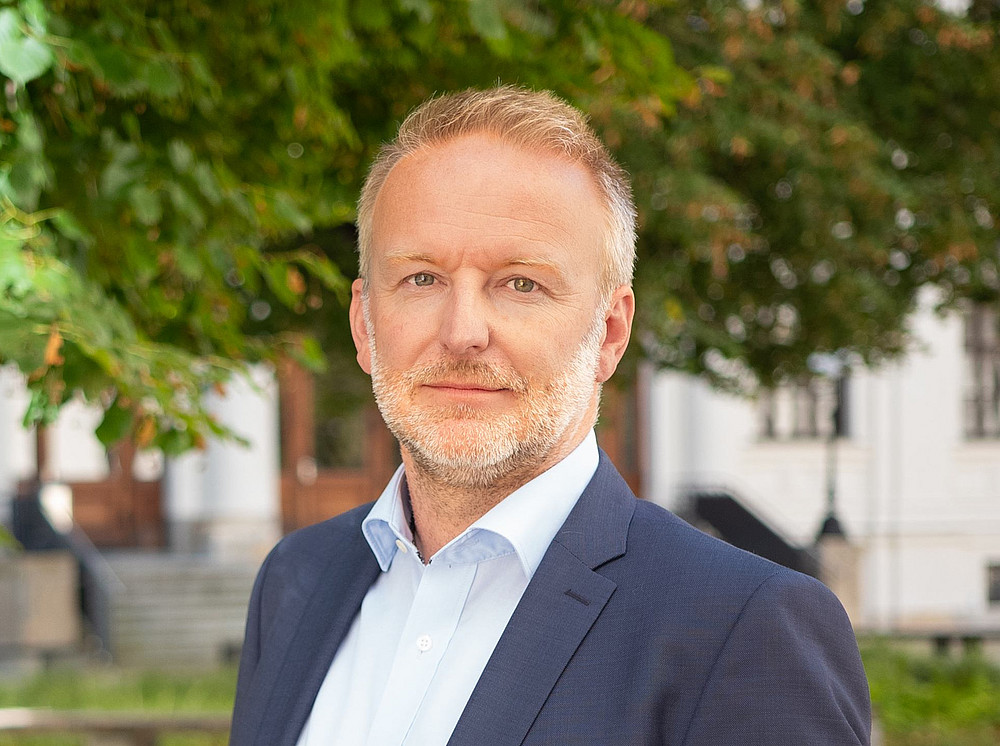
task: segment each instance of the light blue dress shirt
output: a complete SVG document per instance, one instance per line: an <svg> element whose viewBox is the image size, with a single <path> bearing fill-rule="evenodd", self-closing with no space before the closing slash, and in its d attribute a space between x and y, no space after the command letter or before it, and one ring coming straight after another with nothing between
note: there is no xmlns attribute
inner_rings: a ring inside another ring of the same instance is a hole
<svg viewBox="0 0 1000 746"><path fill-rule="evenodd" d="M334 659L298 741L298 746L443 746L448 741L475 686L524 591L548 547L597 469L600 456L593 431L563 460L514 492L438 551L425 566L418 557L403 506L403 467L399 468L363 522L362 531L383 570L369 591Z"/></svg>

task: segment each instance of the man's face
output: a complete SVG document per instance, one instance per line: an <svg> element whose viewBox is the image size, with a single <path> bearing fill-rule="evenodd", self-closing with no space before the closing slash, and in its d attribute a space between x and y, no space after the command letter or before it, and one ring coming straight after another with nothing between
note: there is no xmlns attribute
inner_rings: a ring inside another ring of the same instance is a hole
<svg viewBox="0 0 1000 746"><path fill-rule="evenodd" d="M416 463L455 486L486 486L511 473L542 470L569 453L594 423L600 384L611 375L627 343L633 308L632 291L624 286L606 297L602 294L604 210L592 179L583 167L553 155L514 148L486 135L469 135L420 151L395 165L375 203L367 300L360 280L354 283L351 316L359 362L372 376L377 402L389 427Z"/></svg>

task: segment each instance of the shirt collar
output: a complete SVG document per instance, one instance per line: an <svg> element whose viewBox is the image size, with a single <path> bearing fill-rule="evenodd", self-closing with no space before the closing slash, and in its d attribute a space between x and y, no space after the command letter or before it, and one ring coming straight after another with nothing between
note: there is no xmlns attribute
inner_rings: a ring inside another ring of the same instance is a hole
<svg viewBox="0 0 1000 746"><path fill-rule="evenodd" d="M398 548L396 541L400 539L406 546L412 546L412 535L403 509L404 469L402 463L396 470L381 494L362 523L362 531L383 572L387 571Z"/></svg>
<svg viewBox="0 0 1000 746"><path fill-rule="evenodd" d="M599 461L599 453L595 435L592 429L579 445L565 458L509 495L443 548L442 552L457 544L464 542L470 533L488 532L501 536L514 547L528 581L532 577L555 535L566 519L596 471ZM399 547L398 540L409 550L413 549L412 536L403 508L404 470L401 464L362 523L362 531L383 571L387 571Z"/></svg>

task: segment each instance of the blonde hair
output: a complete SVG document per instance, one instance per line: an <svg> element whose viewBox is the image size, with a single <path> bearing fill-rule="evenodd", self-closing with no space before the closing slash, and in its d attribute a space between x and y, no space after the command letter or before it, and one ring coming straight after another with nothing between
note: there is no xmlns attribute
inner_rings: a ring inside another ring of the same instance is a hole
<svg viewBox="0 0 1000 746"><path fill-rule="evenodd" d="M628 176L597 137L581 112L547 91L538 92L512 86L501 86L486 90L471 89L430 99L411 112L401 125L395 140L382 146L371 166L362 189L358 205L359 261L360 276L366 280L370 269L374 203L391 170L404 158L423 148L469 134L488 133L513 146L555 153L583 166L592 176L604 203L606 218L605 240L606 266L602 282L605 294L622 285L631 285L635 260L635 234L636 212Z"/></svg>

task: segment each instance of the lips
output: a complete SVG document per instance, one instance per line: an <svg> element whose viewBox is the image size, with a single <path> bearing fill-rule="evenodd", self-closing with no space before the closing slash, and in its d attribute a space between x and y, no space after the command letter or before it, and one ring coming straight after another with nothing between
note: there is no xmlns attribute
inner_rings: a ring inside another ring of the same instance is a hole
<svg viewBox="0 0 1000 746"><path fill-rule="evenodd" d="M511 370L482 361L464 360L440 360L411 369L404 374L405 379L413 390L423 387L456 393L467 392L471 395L477 393L487 393L508 392L516 394L524 394L528 388L527 382Z"/></svg>
<svg viewBox="0 0 1000 746"><path fill-rule="evenodd" d="M486 384L470 383L446 382L432 382L423 384L428 387L438 389L446 389L475 392L480 391L489 393L507 390L505 387L498 387Z"/></svg>

